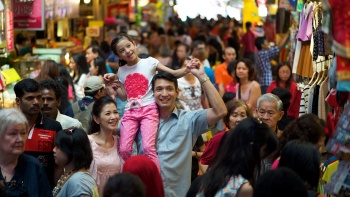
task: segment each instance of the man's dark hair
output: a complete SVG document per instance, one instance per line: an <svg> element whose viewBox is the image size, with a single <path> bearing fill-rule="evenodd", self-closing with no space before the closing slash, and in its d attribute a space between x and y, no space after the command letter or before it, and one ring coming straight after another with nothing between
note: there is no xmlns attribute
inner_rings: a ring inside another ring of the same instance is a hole
<svg viewBox="0 0 350 197"><path fill-rule="evenodd" d="M165 72L161 72L163 73L159 73L154 76L151 83L152 83L152 89L154 92L155 86L155 81L159 79L163 79L174 83L175 89L178 89L178 85L177 78L173 75L169 73Z"/></svg>
<svg viewBox="0 0 350 197"><path fill-rule="evenodd" d="M246 22L245 25L247 30L251 28L252 27L252 23L250 22Z"/></svg>
<svg viewBox="0 0 350 197"><path fill-rule="evenodd" d="M202 44L206 45L206 43L202 40L195 40L193 43L193 49L197 48L199 44L200 45Z"/></svg>
<svg viewBox="0 0 350 197"><path fill-rule="evenodd" d="M103 190L103 197L142 197L146 196L146 190L144 185L141 179L137 176L127 172L123 172L115 175L109 178ZM153 191L149 191L147 192L151 192Z"/></svg>
<svg viewBox="0 0 350 197"><path fill-rule="evenodd" d="M280 87L273 89L271 93L274 94L279 97L283 104L283 110L285 113L286 116L287 114L287 112L291 102L291 96L292 96L289 90L284 88L278 88Z"/></svg>
<svg viewBox="0 0 350 197"><path fill-rule="evenodd" d="M62 91L60 86L56 81L52 80L48 79L50 80L44 80L40 82L40 88L41 90L45 89L52 90L55 92L56 99L61 99L62 95Z"/></svg>
<svg viewBox="0 0 350 197"><path fill-rule="evenodd" d="M265 37L258 37L256 38L254 43L258 50L262 50L262 43L263 45L266 39Z"/></svg>
<svg viewBox="0 0 350 197"><path fill-rule="evenodd" d="M101 90L105 88L102 87L101 89L91 92L85 92L85 96L95 97L95 95Z"/></svg>
<svg viewBox="0 0 350 197"><path fill-rule="evenodd" d="M23 96L25 92L36 92L40 91L40 84L36 81L34 79L30 79L29 78L19 81L14 87L14 89L16 96L17 97L21 99Z"/></svg>
<svg viewBox="0 0 350 197"><path fill-rule="evenodd" d="M105 58L105 55L101 48L97 45L95 44L93 44L87 47L89 48L85 49L87 50L91 48L92 51L95 55L97 52L98 56L99 56L103 58Z"/></svg>

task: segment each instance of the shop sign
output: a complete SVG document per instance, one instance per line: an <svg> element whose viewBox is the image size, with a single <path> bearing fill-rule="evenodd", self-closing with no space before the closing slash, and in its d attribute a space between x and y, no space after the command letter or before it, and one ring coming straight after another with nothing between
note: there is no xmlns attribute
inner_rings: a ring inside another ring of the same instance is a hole
<svg viewBox="0 0 350 197"><path fill-rule="evenodd" d="M14 29L36 30L43 30L45 29L44 22L44 4L43 0L12 0L13 6L13 23Z"/></svg>
<svg viewBox="0 0 350 197"><path fill-rule="evenodd" d="M7 51L11 51L14 50L14 39L13 22L13 14L11 4L11 0L5 0L5 7L6 17L5 15L6 21L6 47Z"/></svg>
<svg viewBox="0 0 350 197"><path fill-rule="evenodd" d="M87 27L86 30L86 35L92 37L99 37L100 35L100 28L98 27Z"/></svg>

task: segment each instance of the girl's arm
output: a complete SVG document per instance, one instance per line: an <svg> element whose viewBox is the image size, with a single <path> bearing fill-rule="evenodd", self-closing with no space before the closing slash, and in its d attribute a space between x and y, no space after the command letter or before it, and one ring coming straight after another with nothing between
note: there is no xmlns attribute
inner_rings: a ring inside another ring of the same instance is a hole
<svg viewBox="0 0 350 197"><path fill-rule="evenodd" d="M190 72L191 71L187 70L187 67L186 67L176 70L171 69L167 67L160 63L159 62L156 68L158 71L162 71L167 72L173 75L177 78L180 78L184 76Z"/></svg>
<svg viewBox="0 0 350 197"><path fill-rule="evenodd" d="M127 96L124 84L123 85L120 81L119 84L120 82L120 86L117 90L117 94L120 98L122 101L126 101L127 100Z"/></svg>
<svg viewBox="0 0 350 197"><path fill-rule="evenodd" d="M258 98L261 96L261 89L259 84L258 83L254 83L251 89L250 93L249 98L246 102L247 106L251 109L252 112L254 112L256 107Z"/></svg>
<svg viewBox="0 0 350 197"><path fill-rule="evenodd" d="M127 100L127 97L124 85L119 81L113 81L105 84L105 89L106 95L112 97L115 101L117 94L123 102Z"/></svg>

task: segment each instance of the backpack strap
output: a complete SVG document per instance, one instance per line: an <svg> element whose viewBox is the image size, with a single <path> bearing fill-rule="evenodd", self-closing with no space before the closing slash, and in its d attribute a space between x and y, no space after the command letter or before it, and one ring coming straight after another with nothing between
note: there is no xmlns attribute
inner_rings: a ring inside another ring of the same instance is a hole
<svg viewBox="0 0 350 197"><path fill-rule="evenodd" d="M72 105L73 114L75 115L80 112L79 105L78 103L79 101L78 102L74 102Z"/></svg>

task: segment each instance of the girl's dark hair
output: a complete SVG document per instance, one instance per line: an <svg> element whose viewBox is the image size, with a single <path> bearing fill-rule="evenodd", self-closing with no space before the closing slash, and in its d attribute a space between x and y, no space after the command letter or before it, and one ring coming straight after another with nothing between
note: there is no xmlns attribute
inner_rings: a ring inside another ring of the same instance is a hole
<svg viewBox="0 0 350 197"><path fill-rule="evenodd" d="M277 87L280 87L279 84L281 80L281 78L279 76L279 69L280 71L281 67L286 66L289 68L290 72L290 76L286 83L285 89L286 87L286 89L290 89L291 84L293 80L292 72L292 68L289 62L282 62L280 63L279 63L276 69L276 83Z"/></svg>
<svg viewBox="0 0 350 197"><path fill-rule="evenodd" d="M241 58L243 59L239 59L233 63L235 64L234 66L235 70L234 68L235 74L235 80L238 84L240 81L240 80L237 75L236 72L238 63L243 62L248 69L249 71L248 76L248 80L251 81L256 80L256 75L254 67L252 62L248 59L247 59Z"/></svg>
<svg viewBox="0 0 350 197"><path fill-rule="evenodd" d="M254 188L254 192L253 197L297 197L309 197L303 180L292 170L288 168L282 167L275 170L272 170L265 173L258 179Z"/></svg>
<svg viewBox="0 0 350 197"><path fill-rule="evenodd" d="M203 175L202 189L205 197L214 196L222 187L223 189L231 177L240 175L249 180L252 185L254 185L255 171L260 169L261 158L270 153L265 150L263 155L260 154L263 147L265 145L269 142L271 148L273 145L277 146L277 138L267 124L250 117L244 119L232 130L228 131L213 161L206 174Z"/></svg>
<svg viewBox="0 0 350 197"><path fill-rule="evenodd" d="M324 129L326 126L326 124L324 120L319 118L317 115L313 114L305 114L300 117L294 120L288 124L284 130L279 138L279 142L278 147L276 154L273 159L277 159L285 145L290 141L294 140L298 140L310 142L315 145L321 138L321 137L325 137Z"/></svg>
<svg viewBox="0 0 350 197"><path fill-rule="evenodd" d="M78 68L79 72L78 75L79 75L76 81L74 82L78 82L82 74L85 74L89 72L89 68L85 55L81 53L75 53L70 56L73 58L73 59ZM73 75L73 79L75 78L77 73L74 73Z"/></svg>
<svg viewBox="0 0 350 197"><path fill-rule="evenodd" d="M239 107L244 107L245 111L246 111L247 117L252 117L252 114L248 107L245 103L244 101L240 100L231 100L226 103L227 112L228 112L226 116L223 119L223 121L228 128L229 123L229 119L231 115L234 111L235 110Z"/></svg>
<svg viewBox="0 0 350 197"><path fill-rule="evenodd" d="M116 103L112 98L107 96L103 96L95 101L93 105L92 112L92 116L100 117L101 111L102 113L102 108L106 105L112 103L115 105L116 105ZM90 127L88 131L88 134L92 134L98 132L100 129L100 125L98 124L92 119L90 123Z"/></svg>
<svg viewBox="0 0 350 197"><path fill-rule="evenodd" d="M103 197L145 197L146 195L145 187L141 179L137 176L130 173L124 172L115 175L109 178L103 190Z"/></svg>
<svg viewBox="0 0 350 197"><path fill-rule="evenodd" d="M107 72L105 59L99 56L97 57L92 60L94 64L95 67L98 67L98 71L97 76L102 75L100 76L104 76Z"/></svg>
<svg viewBox="0 0 350 197"><path fill-rule="evenodd" d="M315 145L309 142L297 140L293 140L295 141L288 142L282 151L281 156L279 163L279 167L287 167L295 171L303 180L307 182L310 190L316 190L318 185L320 174L320 154L318 150Z"/></svg>
<svg viewBox="0 0 350 197"><path fill-rule="evenodd" d="M69 128L58 132L55 138L54 142L57 147L67 155L68 159L67 164L71 162L72 160L74 163L74 170L78 170L83 168L88 170L90 166L93 159L93 156L91 146L87 135L85 131L79 128Z"/></svg>
<svg viewBox="0 0 350 197"><path fill-rule="evenodd" d="M127 39L129 41L134 44L133 40L126 34L122 33L119 34L112 40L111 45L111 49L116 56L119 57L118 54L118 52L116 48L117 44L123 39ZM120 67L125 65L126 64L128 63L125 60L121 59L119 59L119 65Z"/></svg>

